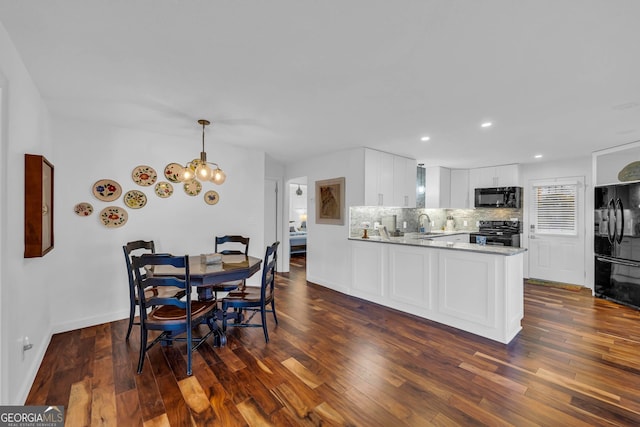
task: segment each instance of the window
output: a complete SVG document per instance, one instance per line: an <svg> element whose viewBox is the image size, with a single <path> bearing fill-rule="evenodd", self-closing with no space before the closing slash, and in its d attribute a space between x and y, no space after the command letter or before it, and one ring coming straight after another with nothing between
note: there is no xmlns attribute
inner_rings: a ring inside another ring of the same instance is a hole
<svg viewBox="0 0 640 427"><path fill-rule="evenodd" d="M537 234L546 234L577 235L577 184L561 184L557 185L546 185L534 187L534 203L536 204L537 220Z"/></svg>

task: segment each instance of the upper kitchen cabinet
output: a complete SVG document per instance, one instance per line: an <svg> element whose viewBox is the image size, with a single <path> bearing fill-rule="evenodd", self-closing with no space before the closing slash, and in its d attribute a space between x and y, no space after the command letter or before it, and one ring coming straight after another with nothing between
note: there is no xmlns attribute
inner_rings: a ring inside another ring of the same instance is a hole
<svg viewBox="0 0 640 427"><path fill-rule="evenodd" d="M450 208L463 209L473 207L470 203L469 194L469 169L451 169L450 173L451 175Z"/></svg>
<svg viewBox="0 0 640 427"><path fill-rule="evenodd" d="M469 174L469 188L471 192L476 188L506 187L511 186L520 186L520 170L519 165L515 164L507 165L470 169Z"/></svg>
<svg viewBox="0 0 640 427"><path fill-rule="evenodd" d="M427 167L426 170L425 201L425 207L430 209L441 208L450 208L451 177L451 170L443 167Z"/></svg>
<svg viewBox="0 0 640 427"><path fill-rule="evenodd" d="M365 153L365 181L364 185L365 191L365 206L410 207L415 207L416 201L416 179L417 165L416 160L366 148Z"/></svg>
<svg viewBox="0 0 640 427"><path fill-rule="evenodd" d="M416 208L416 188L417 166L416 160L394 155L394 188L393 195L394 199L393 204L396 206L412 208Z"/></svg>

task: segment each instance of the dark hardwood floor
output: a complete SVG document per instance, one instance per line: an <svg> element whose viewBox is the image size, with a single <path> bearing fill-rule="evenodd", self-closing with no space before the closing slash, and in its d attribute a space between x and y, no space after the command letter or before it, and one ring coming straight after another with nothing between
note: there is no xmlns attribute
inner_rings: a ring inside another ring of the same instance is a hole
<svg viewBox="0 0 640 427"><path fill-rule="evenodd" d="M640 425L640 312L589 296L589 292L525 284L525 316L521 333L507 346L328 290L305 281L304 257L294 257L291 273L278 276L276 302L280 326L276 326L269 315L270 342L266 345L261 329L230 329L228 346L220 349L205 345L194 353L193 375L187 378L184 345L150 350L142 375L136 375L138 337L136 328L129 343L124 340L127 324L124 320L54 335L26 402L30 405L65 405L68 426L161 426L341 426L513 425L517 426Z"/></svg>

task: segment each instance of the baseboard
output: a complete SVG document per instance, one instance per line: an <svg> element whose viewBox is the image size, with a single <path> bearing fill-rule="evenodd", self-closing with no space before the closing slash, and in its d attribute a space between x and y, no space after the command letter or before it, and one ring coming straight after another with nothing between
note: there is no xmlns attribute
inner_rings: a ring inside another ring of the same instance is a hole
<svg viewBox="0 0 640 427"><path fill-rule="evenodd" d="M331 281L316 277L307 274L307 281L316 284L345 294L349 294L349 287L340 285L336 283L332 283Z"/></svg>
<svg viewBox="0 0 640 427"><path fill-rule="evenodd" d="M24 405L32 386L44 357L52 336L53 334L50 329L45 335L45 339L40 346L37 347L37 352L33 358L31 364L27 370L27 374L24 379L24 381L14 401L9 403L13 405Z"/></svg>
<svg viewBox="0 0 640 427"><path fill-rule="evenodd" d="M123 311L104 314L97 316L84 318L62 323L54 324L52 330L52 334L64 332L82 328L111 322L123 319L128 318L129 313L128 309Z"/></svg>

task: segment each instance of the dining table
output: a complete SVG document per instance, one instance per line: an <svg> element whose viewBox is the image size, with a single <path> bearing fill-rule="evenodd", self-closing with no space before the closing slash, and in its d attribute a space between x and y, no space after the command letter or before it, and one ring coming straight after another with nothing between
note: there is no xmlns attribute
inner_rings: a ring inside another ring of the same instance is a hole
<svg viewBox="0 0 640 427"><path fill-rule="evenodd" d="M245 280L260 270L262 259L242 254L203 254L189 256L189 274L192 288L196 288L199 300L208 301L215 299L218 292L228 292L235 289ZM171 276L181 278L185 278L185 269L166 265L155 265L152 274L158 276ZM218 323L214 340L215 345L222 346L226 344L226 335ZM223 313L219 306L215 311L217 320L221 320ZM232 318L236 313L229 314Z"/></svg>

